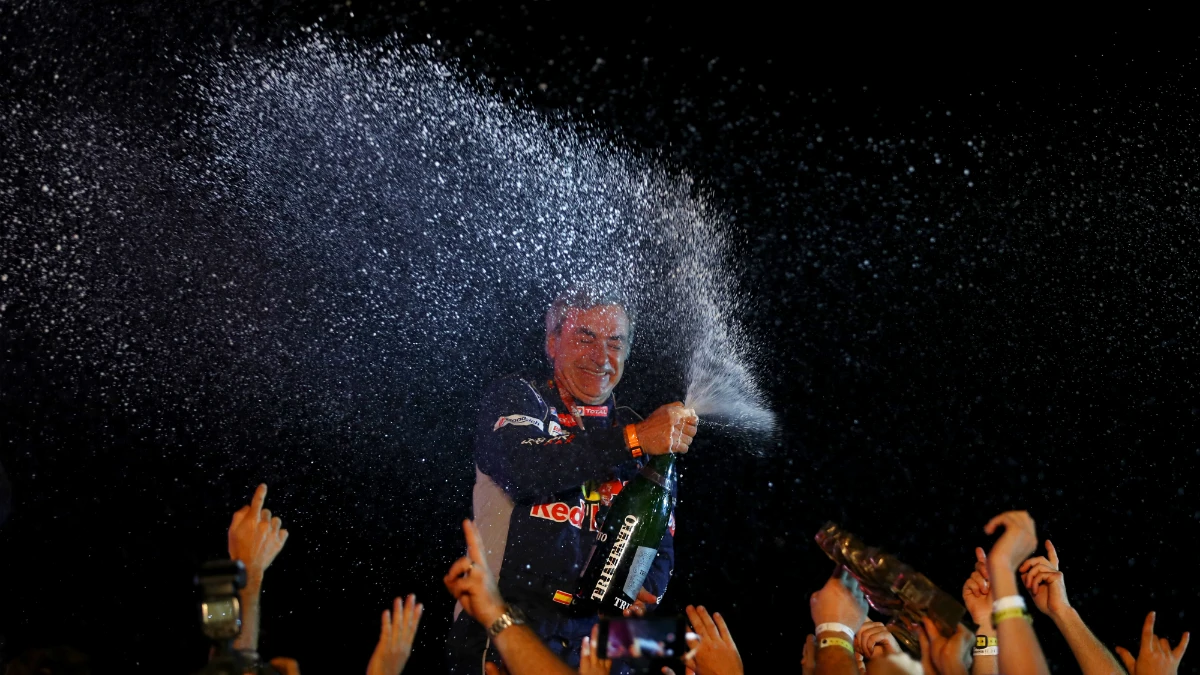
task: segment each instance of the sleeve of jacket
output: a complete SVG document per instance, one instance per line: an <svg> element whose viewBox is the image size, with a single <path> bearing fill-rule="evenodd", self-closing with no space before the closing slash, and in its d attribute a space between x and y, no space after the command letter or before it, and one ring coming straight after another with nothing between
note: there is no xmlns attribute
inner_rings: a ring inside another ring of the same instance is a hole
<svg viewBox="0 0 1200 675"><path fill-rule="evenodd" d="M579 488L587 480L604 478L613 473L615 467L631 459L621 428L592 431L586 434L573 434L561 429L556 419L550 419L550 407L529 384L518 378L505 378L489 387L480 405L475 437L475 460L479 470L491 477L516 503Z"/></svg>

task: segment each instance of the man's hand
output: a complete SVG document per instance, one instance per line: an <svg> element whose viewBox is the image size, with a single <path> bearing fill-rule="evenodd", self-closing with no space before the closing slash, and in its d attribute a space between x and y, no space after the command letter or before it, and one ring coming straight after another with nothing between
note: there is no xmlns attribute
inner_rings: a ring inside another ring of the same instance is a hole
<svg viewBox="0 0 1200 675"><path fill-rule="evenodd" d="M1184 632L1178 645L1172 649L1167 639L1158 637L1154 634L1155 612L1150 612L1144 622L1139 653L1136 660L1129 651L1119 646L1115 649L1130 675L1176 675L1181 660L1187 648L1190 638L1190 633Z"/></svg>
<svg viewBox="0 0 1200 675"><path fill-rule="evenodd" d="M471 520L463 520L463 528L469 553L454 563L444 579L444 583L451 594L460 602L467 613L486 628L490 625L506 611L506 605L500 594L494 577L488 565L484 551L484 546L478 531Z"/></svg>
<svg viewBox="0 0 1200 675"><path fill-rule="evenodd" d="M599 644L598 638L599 628L599 623L592 627L591 638L585 637L582 641L579 674L584 675L609 675L612 665L612 661L608 659L602 659L598 658Z"/></svg>
<svg viewBox="0 0 1200 675"><path fill-rule="evenodd" d="M923 663L931 663L936 675L967 675L970 664L971 649L974 642L974 635L961 623L957 624L955 633L949 638L942 636L934 622L929 617L922 617L922 624L917 632L919 637Z"/></svg>
<svg viewBox="0 0 1200 675"><path fill-rule="evenodd" d="M417 603L414 595L410 594L405 601L398 597L394 599L393 611L384 610L382 616L380 638L368 665L367 675L399 675L403 670L411 654L413 643L423 610L423 605Z"/></svg>
<svg viewBox="0 0 1200 675"><path fill-rule="evenodd" d="M840 568L827 581L823 588L812 594L810 598L810 606L812 619L815 625L832 622L841 623L848 626L857 633L865 620L868 608L868 604L856 581L844 568Z"/></svg>
<svg viewBox="0 0 1200 675"><path fill-rule="evenodd" d="M1049 539L1045 543L1048 557L1038 556L1027 559L1019 568L1024 586L1030 593L1038 610L1053 617L1058 616L1071 608L1066 592L1064 575L1059 569L1059 559L1054 546Z"/></svg>
<svg viewBox="0 0 1200 675"><path fill-rule="evenodd" d="M288 537L288 531L281 528L281 520L277 517L272 517L271 512L263 507L268 487L261 483L257 488L250 505L244 506L234 514L228 533L228 546L231 559L242 561L246 568L249 583L256 579L260 580L265 570L273 561L283 547Z"/></svg>
<svg viewBox="0 0 1200 675"><path fill-rule="evenodd" d="M690 605L685 608L693 632L699 639L688 639L688 645L691 650L683 659L686 666L698 675L740 675L744 673L742 661L728 628L720 614L716 612L711 618L703 606L695 607Z"/></svg>
<svg viewBox="0 0 1200 675"><path fill-rule="evenodd" d="M977 560L974 570L963 586L962 593L964 604L973 620L983 629L991 626L991 617L993 600L987 566L987 555L981 547L976 547L975 552Z"/></svg>
<svg viewBox="0 0 1200 675"><path fill-rule="evenodd" d="M993 518L985 525L985 533L990 535L1002 528L1003 533L993 546L987 557L994 564L1003 565L1007 571L1012 572L1031 554L1035 551L1037 544L1036 525L1027 511L1008 511Z"/></svg>
<svg viewBox="0 0 1200 675"><path fill-rule="evenodd" d="M682 403L676 402L659 407L644 420L634 425L639 441L644 452L649 455L658 455L670 453L685 454L697 432L698 420L694 410L684 408Z"/></svg>
<svg viewBox="0 0 1200 675"><path fill-rule="evenodd" d="M641 617L645 616L647 612L652 612L657 603L658 598L648 591L644 587L639 590L635 602L623 611L623 615L626 617L634 616Z"/></svg>
<svg viewBox="0 0 1200 675"><path fill-rule="evenodd" d="M877 622L865 622L858 631L854 639L854 645L857 653L868 660L882 656L902 653L897 641L884 624Z"/></svg>

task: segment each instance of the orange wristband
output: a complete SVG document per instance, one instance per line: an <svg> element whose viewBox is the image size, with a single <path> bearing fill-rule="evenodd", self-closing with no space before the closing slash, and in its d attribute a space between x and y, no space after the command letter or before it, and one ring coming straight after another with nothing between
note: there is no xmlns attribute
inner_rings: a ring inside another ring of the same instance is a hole
<svg viewBox="0 0 1200 675"><path fill-rule="evenodd" d="M639 442L634 424L627 424L624 429L625 441L634 458L639 458L643 456L643 451Z"/></svg>

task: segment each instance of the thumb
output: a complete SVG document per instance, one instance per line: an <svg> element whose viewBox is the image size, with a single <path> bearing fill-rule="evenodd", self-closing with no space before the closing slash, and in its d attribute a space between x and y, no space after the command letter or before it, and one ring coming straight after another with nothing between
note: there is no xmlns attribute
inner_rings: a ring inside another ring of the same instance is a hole
<svg viewBox="0 0 1200 675"><path fill-rule="evenodd" d="M484 669L486 675L501 675L501 672L497 666L493 663L487 662Z"/></svg>
<svg viewBox="0 0 1200 675"><path fill-rule="evenodd" d="M1116 646L1115 650L1125 667L1126 671L1131 675L1135 675L1136 662L1130 652L1121 646Z"/></svg>

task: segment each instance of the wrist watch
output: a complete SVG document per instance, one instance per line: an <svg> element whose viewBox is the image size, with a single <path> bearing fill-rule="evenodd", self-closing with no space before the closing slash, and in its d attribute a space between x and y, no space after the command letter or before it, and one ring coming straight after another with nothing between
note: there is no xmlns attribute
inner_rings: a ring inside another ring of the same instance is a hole
<svg viewBox="0 0 1200 675"><path fill-rule="evenodd" d="M503 614L493 621L487 629L488 638L494 639L500 633L506 629L514 625L525 625L525 616L519 609L513 606L509 605Z"/></svg>

